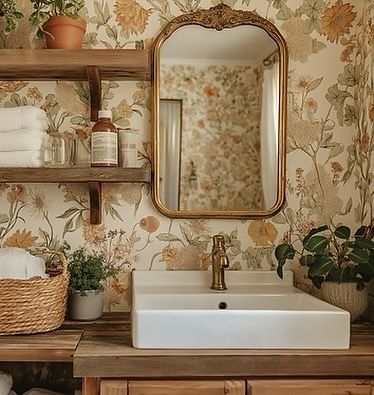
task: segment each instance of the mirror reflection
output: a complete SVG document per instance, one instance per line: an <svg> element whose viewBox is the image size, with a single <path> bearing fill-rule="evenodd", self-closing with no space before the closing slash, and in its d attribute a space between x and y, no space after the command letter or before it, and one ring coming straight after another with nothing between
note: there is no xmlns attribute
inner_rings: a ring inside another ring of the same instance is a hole
<svg viewBox="0 0 374 395"><path fill-rule="evenodd" d="M283 156L284 118L281 114L285 107L284 91L285 69L285 48L278 45L283 39L275 34L276 40L259 23L251 24L247 22L242 25L236 22L234 27L219 29L206 28L197 24L183 24L169 34L164 32L166 39L160 41L155 63L156 89L156 177L156 201L168 212L201 215L232 213L246 214L271 212L274 207L280 206L283 191L282 180Z"/></svg>

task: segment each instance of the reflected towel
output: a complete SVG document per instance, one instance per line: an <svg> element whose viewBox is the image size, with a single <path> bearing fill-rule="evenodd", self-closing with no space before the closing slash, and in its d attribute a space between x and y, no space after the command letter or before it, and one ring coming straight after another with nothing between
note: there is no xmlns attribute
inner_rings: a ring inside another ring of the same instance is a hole
<svg viewBox="0 0 374 395"><path fill-rule="evenodd" d="M12 107L0 108L0 132L7 132L16 130L20 129L37 130L43 130L47 129L48 125L48 121L46 112L38 107L30 106L22 106L20 107Z"/></svg>
<svg viewBox="0 0 374 395"><path fill-rule="evenodd" d="M34 130L21 129L13 131L7 132L2 132L0 136L0 152L19 151L25 151L40 150L43 148L46 135L43 130Z"/></svg>
<svg viewBox="0 0 374 395"><path fill-rule="evenodd" d="M0 167L42 167L44 164L44 151L40 150L34 151L18 151L4 152L0 152Z"/></svg>

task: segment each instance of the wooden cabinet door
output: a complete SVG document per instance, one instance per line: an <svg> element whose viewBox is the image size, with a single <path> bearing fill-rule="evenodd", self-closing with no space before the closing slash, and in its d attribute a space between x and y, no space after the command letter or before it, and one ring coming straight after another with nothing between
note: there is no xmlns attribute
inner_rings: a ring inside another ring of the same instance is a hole
<svg viewBox="0 0 374 395"><path fill-rule="evenodd" d="M206 380L197 381L193 380L153 380L149 381L129 381L128 385L129 391L128 395L245 395L245 381L235 380L237 381L223 380L210 381Z"/></svg>
<svg viewBox="0 0 374 395"><path fill-rule="evenodd" d="M313 379L297 380L287 380L270 379L266 380L249 380L247 384L248 395L371 395L370 381L348 380L317 380Z"/></svg>
<svg viewBox="0 0 374 395"><path fill-rule="evenodd" d="M128 395L128 384L127 380L114 380L103 379L100 383L100 395Z"/></svg>

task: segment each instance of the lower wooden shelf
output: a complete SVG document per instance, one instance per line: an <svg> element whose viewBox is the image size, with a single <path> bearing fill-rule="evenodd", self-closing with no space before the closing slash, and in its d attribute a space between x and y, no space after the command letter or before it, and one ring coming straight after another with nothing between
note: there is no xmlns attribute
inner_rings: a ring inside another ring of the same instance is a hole
<svg viewBox="0 0 374 395"><path fill-rule="evenodd" d="M101 199L101 183L150 183L150 170L147 168L106 168L102 167L92 168L15 168L6 168L0 168L0 182L15 183L87 183L89 188L91 214L90 219L91 224L97 224L101 223L101 208L102 204Z"/></svg>

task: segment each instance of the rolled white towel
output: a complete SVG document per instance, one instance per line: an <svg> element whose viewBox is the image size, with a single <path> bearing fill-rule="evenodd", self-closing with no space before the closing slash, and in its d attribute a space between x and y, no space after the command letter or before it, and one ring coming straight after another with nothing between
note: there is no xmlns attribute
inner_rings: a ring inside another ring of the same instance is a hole
<svg viewBox="0 0 374 395"><path fill-rule="evenodd" d="M40 257L33 256L27 251L21 248L15 247L6 247L4 248L0 248L0 279L27 279L35 277L40 277L45 278L49 276L45 273L46 269L44 260Z"/></svg>
<svg viewBox="0 0 374 395"><path fill-rule="evenodd" d="M12 387L13 383L12 376L9 374L4 372L0 372L0 395L8 395Z"/></svg>
<svg viewBox="0 0 374 395"><path fill-rule="evenodd" d="M44 164L44 150L36 150L34 151L18 151L4 152L0 152L0 167L42 167Z"/></svg>
<svg viewBox="0 0 374 395"><path fill-rule="evenodd" d="M38 388L34 388L24 393L23 395L63 395L63 394L51 391L44 389Z"/></svg>
<svg viewBox="0 0 374 395"><path fill-rule="evenodd" d="M20 129L14 131L6 132L2 132L0 138L0 152L19 151L40 150L43 148L46 135L43 130L36 130Z"/></svg>
<svg viewBox="0 0 374 395"><path fill-rule="evenodd" d="M20 129L26 129L33 130L37 129L46 130L48 126L48 120L47 115L45 111L37 107L31 106L23 106L19 107L10 107L0 108L0 133L12 131Z"/></svg>

